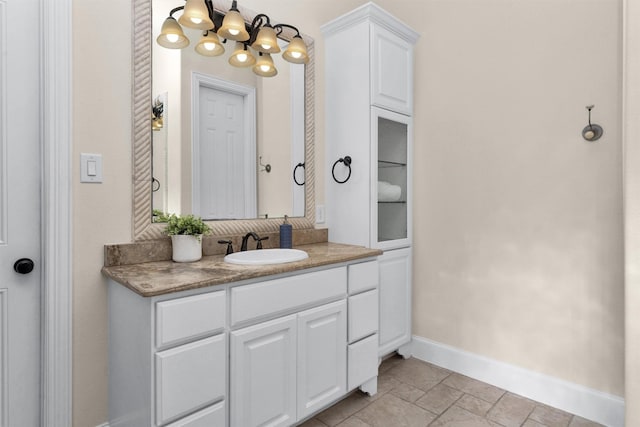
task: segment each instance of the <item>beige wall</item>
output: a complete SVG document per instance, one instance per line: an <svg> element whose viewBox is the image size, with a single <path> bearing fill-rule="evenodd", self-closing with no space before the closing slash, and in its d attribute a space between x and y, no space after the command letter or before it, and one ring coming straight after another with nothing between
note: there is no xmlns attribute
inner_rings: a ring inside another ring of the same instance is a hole
<svg viewBox="0 0 640 427"><path fill-rule="evenodd" d="M624 314L620 102L620 6L617 0L553 1L457 0L428 3L420 15L424 21L417 59L415 193L414 333L448 345L620 396L624 393ZM588 144L579 134L588 121L585 106L594 103L593 119L606 130L602 140Z"/></svg>
<svg viewBox="0 0 640 427"><path fill-rule="evenodd" d="M624 395L624 320L620 102L620 0L429 0L417 1L379 0L378 4L422 33L416 46L415 173L414 331L417 335L613 394ZM103 244L128 241L131 235L130 126L130 5L128 1L74 1L74 136L75 152L103 152L106 182L100 185L74 184L74 426L93 427L107 420L106 285L99 273ZM295 24L316 40L316 112L318 204L324 203L324 62L320 25L364 3L360 0L329 2L306 0L241 0L241 5ZM579 137L586 120L586 104L595 104L594 121L604 126L606 135L598 143L587 143Z"/></svg>
<svg viewBox="0 0 640 427"><path fill-rule="evenodd" d="M100 274L104 244L130 241L131 235L131 171L130 40L130 5L128 0L82 0L73 2L73 91L73 138L74 142L73 205L73 395L74 427L93 427L107 420L107 304L106 281ZM79 156L80 152L103 153L104 182L100 184L79 184Z"/></svg>

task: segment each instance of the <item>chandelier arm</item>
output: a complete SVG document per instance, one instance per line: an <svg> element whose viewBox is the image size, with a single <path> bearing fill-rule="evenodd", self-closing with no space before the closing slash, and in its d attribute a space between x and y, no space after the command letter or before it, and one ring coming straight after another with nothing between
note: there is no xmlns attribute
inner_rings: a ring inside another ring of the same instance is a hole
<svg viewBox="0 0 640 427"><path fill-rule="evenodd" d="M299 30L295 27L291 25L282 23L281 24L277 24L273 26L273 27L276 32L277 36L280 36L284 30L284 28L288 28L296 32L296 35L293 37L301 37Z"/></svg>
<svg viewBox="0 0 640 427"><path fill-rule="evenodd" d="M185 10L184 9L185 6L178 6L170 11L169 16L172 17L173 17L173 14L181 10Z"/></svg>
<svg viewBox="0 0 640 427"><path fill-rule="evenodd" d="M250 38L244 43L249 46L254 43L257 37L260 27L266 25L270 25L270 19L267 15L263 14L257 14L254 18L248 30Z"/></svg>

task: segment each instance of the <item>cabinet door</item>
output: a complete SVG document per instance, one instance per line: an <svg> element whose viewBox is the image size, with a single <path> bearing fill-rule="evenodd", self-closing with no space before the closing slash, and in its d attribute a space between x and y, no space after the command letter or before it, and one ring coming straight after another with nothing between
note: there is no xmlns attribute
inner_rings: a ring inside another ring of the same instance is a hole
<svg viewBox="0 0 640 427"><path fill-rule="evenodd" d="M231 359L230 402L231 408L230 425L243 427L266 426L274 427L292 425L296 420L296 315L292 315L231 332Z"/></svg>
<svg viewBox="0 0 640 427"><path fill-rule="evenodd" d="M413 65L412 44L400 38L389 31L378 26L372 26L371 85L371 92L372 104L378 106L408 115L412 115L413 99L412 95L413 73Z"/></svg>
<svg viewBox="0 0 640 427"><path fill-rule="evenodd" d="M156 369L156 421L159 426L222 399L226 393L226 338L224 333L220 335L205 339L164 351L156 353L155 361Z"/></svg>
<svg viewBox="0 0 640 427"><path fill-rule="evenodd" d="M327 404L341 396L346 392L346 364L347 360L346 331L346 301L343 300L299 313L298 318L298 362L297 383L298 419L306 417Z"/></svg>
<svg viewBox="0 0 640 427"><path fill-rule="evenodd" d="M379 328L379 355L382 356L396 350L402 345L408 343L411 339L411 248L405 248L385 252L378 258L380 271L379 286L380 309L379 314L380 323Z"/></svg>
<svg viewBox="0 0 640 427"><path fill-rule="evenodd" d="M372 148L371 157L373 165L371 172L371 207L370 211L371 219L371 244L375 247L385 250L406 247L411 244L412 225L412 186L411 180L412 172L412 118L378 108L372 108L371 116L372 132Z"/></svg>

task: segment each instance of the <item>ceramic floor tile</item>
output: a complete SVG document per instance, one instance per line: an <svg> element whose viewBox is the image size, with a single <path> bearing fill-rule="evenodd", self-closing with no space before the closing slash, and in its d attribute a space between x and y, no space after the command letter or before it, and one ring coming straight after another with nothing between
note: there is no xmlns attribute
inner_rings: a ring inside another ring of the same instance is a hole
<svg viewBox="0 0 640 427"><path fill-rule="evenodd" d="M336 427L371 427L371 426L358 418L357 419L354 415L341 423Z"/></svg>
<svg viewBox="0 0 640 427"><path fill-rule="evenodd" d="M449 386L486 401L490 403L496 403L505 392L505 391L496 387L454 372L444 380L443 383Z"/></svg>
<svg viewBox="0 0 640 427"><path fill-rule="evenodd" d="M378 387L376 396L380 396L402 385L403 383L393 376L386 372L378 375Z"/></svg>
<svg viewBox="0 0 640 427"><path fill-rule="evenodd" d="M431 427L496 427L491 422L483 417L477 415L455 405L454 405L445 412L433 423L428 426Z"/></svg>
<svg viewBox="0 0 640 427"><path fill-rule="evenodd" d="M397 355L382 362L378 380L378 393L372 397L357 391L298 427L472 427L604 427L599 424L508 392L485 383L416 359L405 360Z"/></svg>
<svg viewBox="0 0 640 427"><path fill-rule="evenodd" d="M426 427L437 416L417 406L403 400L391 394L386 394L362 410L355 414L356 417L373 427Z"/></svg>
<svg viewBox="0 0 640 427"><path fill-rule="evenodd" d="M424 391L407 384L398 381L398 385L397 385L390 391L393 395L409 402L414 402L426 394Z"/></svg>
<svg viewBox="0 0 640 427"><path fill-rule="evenodd" d="M456 403L456 405L473 413L484 417L493 405L490 403L478 398L468 394L464 394Z"/></svg>
<svg viewBox="0 0 640 427"><path fill-rule="evenodd" d="M370 403L362 393L357 392L351 395L315 416L315 418L319 420L328 426L332 427L337 425L348 418L352 415L370 404Z"/></svg>
<svg viewBox="0 0 640 427"><path fill-rule="evenodd" d="M572 415L563 411L543 405L537 405L536 407L529 417L530 419L538 422L548 427L567 427L571 421Z"/></svg>
<svg viewBox="0 0 640 427"><path fill-rule="evenodd" d="M405 359L398 355L393 355L382 361L380 365L378 370L379 374L383 373L394 367L401 363L403 363Z"/></svg>
<svg viewBox="0 0 640 427"><path fill-rule="evenodd" d="M487 414L487 419L494 421L506 427L520 427L532 412L536 405L533 401L511 393L506 393L493 407Z"/></svg>
<svg viewBox="0 0 640 427"><path fill-rule="evenodd" d="M314 418L308 420L297 427L327 427L326 424L325 424L318 420Z"/></svg>
<svg viewBox="0 0 640 427"><path fill-rule="evenodd" d="M585 419L577 416L574 416L572 420L569 425L569 427L602 427L602 425Z"/></svg>
<svg viewBox="0 0 640 427"><path fill-rule="evenodd" d="M422 397L414 403L419 406L436 414L440 414L446 410L464 394L460 391L443 384L438 384L430 390Z"/></svg>
<svg viewBox="0 0 640 427"><path fill-rule="evenodd" d="M398 364L389 370L388 373L400 381L422 390L427 391L439 383L452 373L445 369L421 361L414 358L410 358Z"/></svg>

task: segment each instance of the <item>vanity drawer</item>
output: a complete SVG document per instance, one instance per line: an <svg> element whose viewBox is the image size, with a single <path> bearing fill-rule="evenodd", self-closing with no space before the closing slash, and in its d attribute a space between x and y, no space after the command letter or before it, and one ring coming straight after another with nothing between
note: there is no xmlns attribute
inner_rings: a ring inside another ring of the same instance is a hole
<svg viewBox="0 0 640 427"><path fill-rule="evenodd" d="M161 425L190 413L197 409L225 398L226 390L226 334L221 334L216 336L208 338L161 352L156 353L155 357L156 403L156 424Z"/></svg>
<svg viewBox="0 0 640 427"><path fill-rule="evenodd" d="M378 331L378 304L378 290L374 289L348 298L348 341L351 343L374 333Z"/></svg>
<svg viewBox="0 0 640 427"><path fill-rule="evenodd" d="M225 327L226 311L225 290L170 300L163 301L156 303L156 346L159 348L190 339L221 331Z"/></svg>
<svg viewBox="0 0 640 427"><path fill-rule="evenodd" d="M166 426L167 427L225 427L226 423L226 416L225 401L222 402L202 410L194 414L179 420Z"/></svg>
<svg viewBox="0 0 640 427"><path fill-rule="evenodd" d="M346 267L335 268L252 284L234 287L231 291L231 322L233 326L256 319L262 319L288 313L298 308L308 307L344 297L347 291L347 276Z"/></svg>
<svg viewBox="0 0 640 427"><path fill-rule="evenodd" d="M376 334L348 346L348 391L352 390L367 381L378 375L378 335Z"/></svg>
<svg viewBox="0 0 640 427"><path fill-rule="evenodd" d="M378 263L377 261L372 261L351 265L348 268L349 274L348 272L349 293L350 295L354 294L378 287L379 274Z"/></svg>

